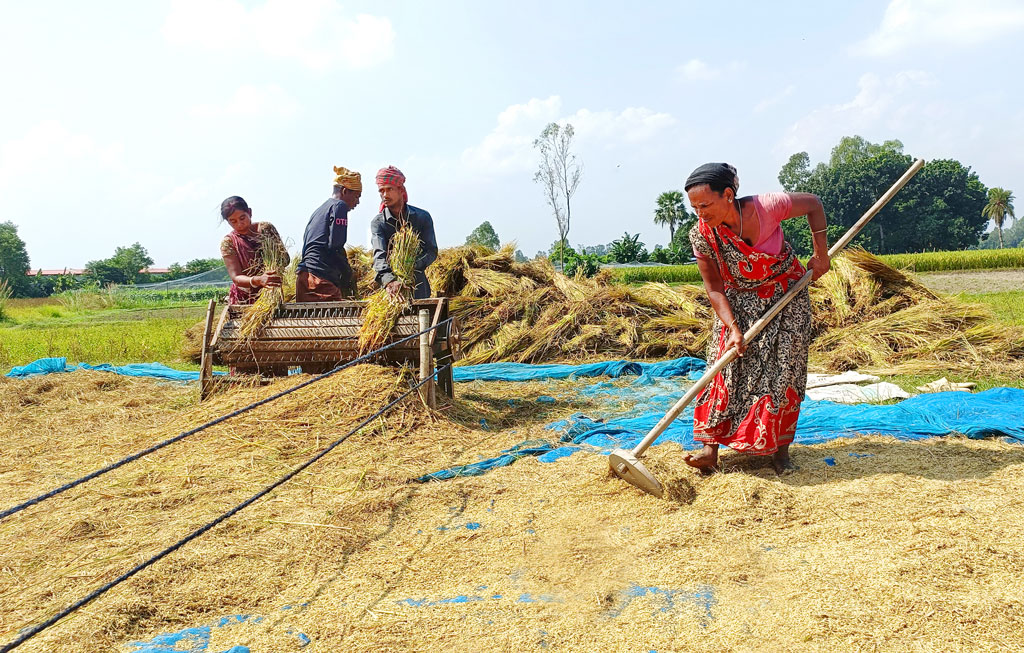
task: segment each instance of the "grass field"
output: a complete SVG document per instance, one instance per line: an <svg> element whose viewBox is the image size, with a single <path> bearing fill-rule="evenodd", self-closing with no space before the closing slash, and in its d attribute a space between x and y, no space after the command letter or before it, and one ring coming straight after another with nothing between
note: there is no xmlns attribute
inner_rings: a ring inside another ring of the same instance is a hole
<svg viewBox="0 0 1024 653"><path fill-rule="evenodd" d="M8 320L0 323L0 371L44 357L67 357L70 362L126 364L136 362L161 362L183 369L193 369L194 365L181 359L180 354L184 331L204 317L206 308L204 303L172 304L146 309L87 307L70 307L52 298L44 299L12 300L7 307Z"/></svg>

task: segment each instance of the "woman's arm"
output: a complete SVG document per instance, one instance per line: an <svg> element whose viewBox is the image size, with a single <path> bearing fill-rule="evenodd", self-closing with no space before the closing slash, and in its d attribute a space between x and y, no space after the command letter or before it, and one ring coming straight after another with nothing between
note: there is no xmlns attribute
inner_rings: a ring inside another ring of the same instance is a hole
<svg viewBox="0 0 1024 653"><path fill-rule="evenodd" d="M789 217L794 217L806 215L812 235L813 245L813 256L808 262L808 267L813 273L812 280L816 280L829 271L830 267L830 258L828 253L827 230L827 223L824 209L819 197L810 193L788 193L793 205Z"/></svg>
<svg viewBox="0 0 1024 653"><path fill-rule="evenodd" d="M222 257L231 280L239 287L248 288L276 287L281 285L281 278L279 274L266 273L261 275L255 275L251 276L244 274L241 263L235 253L227 254L222 253Z"/></svg>
<svg viewBox="0 0 1024 653"><path fill-rule="evenodd" d="M720 319L729 329L730 333L720 354L724 353L732 347L737 347L738 356L742 356L746 348L743 342L743 331L740 329L724 291L724 284L718 269L711 259L698 257L697 262L698 269L702 277L707 294L713 309Z"/></svg>

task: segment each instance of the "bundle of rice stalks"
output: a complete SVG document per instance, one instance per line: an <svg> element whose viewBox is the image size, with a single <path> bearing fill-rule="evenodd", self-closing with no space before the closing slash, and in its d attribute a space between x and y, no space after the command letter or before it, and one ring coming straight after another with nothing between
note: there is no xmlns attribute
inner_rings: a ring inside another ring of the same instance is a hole
<svg viewBox="0 0 1024 653"><path fill-rule="evenodd" d="M281 273L282 279L282 285L281 289L284 302L294 302L296 298L297 267L301 261L301 251L290 257L290 261Z"/></svg>
<svg viewBox="0 0 1024 653"><path fill-rule="evenodd" d="M360 327L359 338L360 352L366 353L384 345L393 331L402 312L408 307L415 283L414 272L415 261L419 251L419 238L410 225L404 223L392 237L389 246L388 261L394 274L402 284L402 291L394 296L385 288L381 288L370 296L362 317L363 321Z"/></svg>
<svg viewBox="0 0 1024 653"><path fill-rule="evenodd" d="M295 290L295 270L292 266L290 280L286 281L289 269L289 255L283 244L275 238L264 236L261 239L260 253L264 272L279 272L282 276L282 286L274 288L268 287L261 288L255 301L248 309L241 320L238 331L241 343L251 341L271 320L279 307L285 300L285 286L290 287L291 296L294 300Z"/></svg>
<svg viewBox="0 0 1024 653"><path fill-rule="evenodd" d="M370 296L376 287L376 276L372 266L372 252L360 246L348 246L346 250L346 255L356 283L356 295L358 299Z"/></svg>

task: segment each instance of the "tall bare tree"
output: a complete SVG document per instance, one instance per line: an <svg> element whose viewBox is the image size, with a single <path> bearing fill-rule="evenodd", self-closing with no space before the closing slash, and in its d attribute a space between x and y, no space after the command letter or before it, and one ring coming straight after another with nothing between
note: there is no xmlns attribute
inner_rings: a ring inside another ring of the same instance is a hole
<svg viewBox="0 0 1024 653"><path fill-rule="evenodd" d="M547 125L533 144L541 156L539 167L534 176L534 181L541 184L544 190L546 200L554 213L561 243L567 244L571 223L571 199L578 187L582 174L582 164L571 150L574 133L574 127L568 123L563 127L554 122ZM560 264L564 269L564 253L560 257Z"/></svg>

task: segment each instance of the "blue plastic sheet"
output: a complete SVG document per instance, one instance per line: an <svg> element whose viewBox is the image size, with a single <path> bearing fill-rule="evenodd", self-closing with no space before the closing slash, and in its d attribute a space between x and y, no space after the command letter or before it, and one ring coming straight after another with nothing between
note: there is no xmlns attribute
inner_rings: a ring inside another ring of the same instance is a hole
<svg viewBox="0 0 1024 653"><path fill-rule="evenodd" d="M864 434L882 434L910 440L959 434L978 439L988 437L1008 437L1024 443L1024 390L1013 388L995 388L980 393L950 392L921 395L893 405L848 405L824 401L804 400L795 437L796 444L814 444ZM565 432L573 442L603 449L632 448L652 429L680 395L646 403L644 412L612 417L599 422L582 415L548 425L552 429ZM696 448L700 446L693 438L693 409L689 406L685 413L666 429L656 442L676 442L685 448Z"/></svg>
<svg viewBox="0 0 1024 653"><path fill-rule="evenodd" d="M199 372L177 370L156 362L131 364L120 366L108 364L91 365L86 363L81 363L77 365L69 365L65 357L56 357L39 359L26 365L12 368L5 376L15 378L23 378L46 374L72 372L79 369L109 372L125 376L144 377L150 377L181 382L194 381L199 379ZM215 375L224 375L224 372L214 372Z"/></svg>
<svg viewBox="0 0 1024 653"><path fill-rule="evenodd" d="M493 363L455 367L453 373L455 382L484 381L527 381L605 376L616 378L626 375L645 376L649 378L667 378L681 376L697 379L705 371L706 362L697 358L684 357L667 361L650 363L620 360L577 365L549 364L536 365L521 363Z"/></svg>
<svg viewBox="0 0 1024 653"><path fill-rule="evenodd" d="M980 393L950 392L921 395L893 405L847 405L826 401L804 400L794 440L799 444L813 444L864 434L882 434L910 440L961 434L972 438L1005 437L1024 443L1024 390L1015 388L995 388ZM508 465L525 455L537 455L542 462L553 462L582 450L606 452L618 448L632 448L651 430L685 391L687 384L673 376L658 378L646 373L628 385L600 382L580 388L579 393L596 399L609 410L593 416L577 415L550 424L546 427L559 433L558 439L547 444L531 441L501 452L498 456L465 466L446 469L418 478L420 482L481 474L497 467ZM693 409L692 405L660 435L656 443L675 442L688 449L700 447L693 437ZM632 405L627 412L620 412L624 401Z"/></svg>

